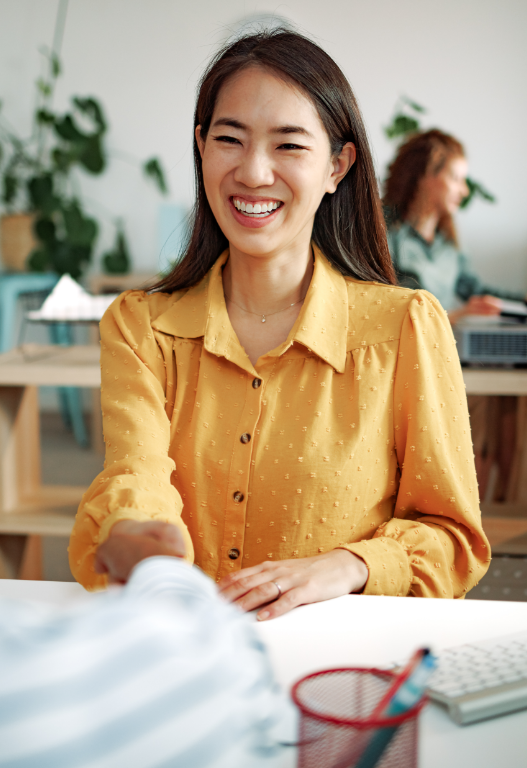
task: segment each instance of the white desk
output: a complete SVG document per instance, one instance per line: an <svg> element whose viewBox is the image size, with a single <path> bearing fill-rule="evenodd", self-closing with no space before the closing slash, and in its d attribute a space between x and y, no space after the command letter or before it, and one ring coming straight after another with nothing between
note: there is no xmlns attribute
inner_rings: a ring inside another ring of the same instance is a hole
<svg viewBox="0 0 527 768"><path fill-rule="evenodd" d="M430 645L436 649L527 629L527 603L518 603L354 596L347 596L332 601L303 607L277 620L256 625L268 649L277 679L286 689L301 676L318 669L342 666L374 666L403 658L420 645ZM527 711L485 722L463 727L455 726L438 706L430 705L421 718L419 768L524 768L527 764L526 734L527 730ZM64 583L0 580L0 595L56 604L95 599L76 584ZM278 768L294 768L296 758L292 751Z"/></svg>

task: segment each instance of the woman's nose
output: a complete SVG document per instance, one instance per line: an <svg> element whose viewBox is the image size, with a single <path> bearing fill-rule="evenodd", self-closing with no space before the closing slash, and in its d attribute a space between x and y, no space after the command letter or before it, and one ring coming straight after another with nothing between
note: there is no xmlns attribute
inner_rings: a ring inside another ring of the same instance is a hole
<svg viewBox="0 0 527 768"><path fill-rule="evenodd" d="M265 151L255 149L244 154L235 172L234 177L236 181L248 187L253 188L272 185L274 181L274 174L272 166L271 159Z"/></svg>

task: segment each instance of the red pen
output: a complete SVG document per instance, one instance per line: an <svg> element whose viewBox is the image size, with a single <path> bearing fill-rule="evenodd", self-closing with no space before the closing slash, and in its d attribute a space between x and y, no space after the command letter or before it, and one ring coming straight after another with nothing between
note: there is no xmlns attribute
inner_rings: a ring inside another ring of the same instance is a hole
<svg viewBox="0 0 527 768"><path fill-rule="evenodd" d="M381 717L385 712L387 706L394 696L397 691L407 680L421 662L424 655L429 652L428 649L418 649L413 655L407 665L394 681L380 701L370 717L375 718Z"/></svg>

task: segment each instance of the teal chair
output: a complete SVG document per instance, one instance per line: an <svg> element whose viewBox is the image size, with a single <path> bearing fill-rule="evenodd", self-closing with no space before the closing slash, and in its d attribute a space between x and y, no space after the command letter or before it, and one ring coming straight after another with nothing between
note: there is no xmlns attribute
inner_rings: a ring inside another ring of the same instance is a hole
<svg viewBox="0 0 527 768"><path fill-rule="evenodd" d="M51 291L58 281L58 275L51 273L38 274L34 273L18 273L0 272L0 353L8 351L16 345L16 312L18 301L22 295L34 292Z"/></svg>
<svg viewBox="0 0 527 768"><path fill-rule="evenodd" d="M19 301L34 294L42 293L51 291L59 280L58 276L53 273L18 273L0 272L0 353L6 352L16 346L19 341L16 337L16 312ZM79 445L86 447L89 442L82 412L81 392L78 388L70 387L63 387L58 390L62 416L65 423L73 431L75 438ZM69 345L73 342L71 326L66 323L58 323L49 325L50 337L52 343L63 345Z"/></svg>

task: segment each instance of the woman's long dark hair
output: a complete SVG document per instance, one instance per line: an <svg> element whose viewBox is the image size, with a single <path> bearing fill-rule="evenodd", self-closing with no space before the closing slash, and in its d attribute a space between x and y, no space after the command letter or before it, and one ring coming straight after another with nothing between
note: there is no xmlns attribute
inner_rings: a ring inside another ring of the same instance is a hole
<svg viewBox="0 0 527 768"><path fill-rule="evenodd" d="M394 224L402 223L407 219L410 208L418 193L419 183L426 175L439 173L450 159L465 156L464 148L458 140L438 129L431 129L425 132L413 134L398 148L396 155L389 167L385 185L384 204L387 210L387 218ZM438 229L446 239L457 245L457 235L453 218L450 214L446 213L438 221Z"/></svg>
<svg viewBox="0 0 527 768"><path fill-rule="evenodd" d="M346 142L354 142L357 152L356 162L338 186L335 194L325 194L315 216L312 239L342 275L362 280L372 280L387 284L395 284L396 280L387 243L384 220L373 163L361 114L349 83L336 63L317 45L300 34L283 29L274 29L243 37L218 52L201 79L194 119L194 127L201 125L201 136L206 140L219 92L228 79L245 68L256 65L264 68L298 87L314 104L329 137L332 156L338 155ZM196 139L194 140L196 200L184 255L171 272L154 286L154 290L170 292L191 287L202 279L229 243L215 219L205 193L201 158Z"/></svg>

